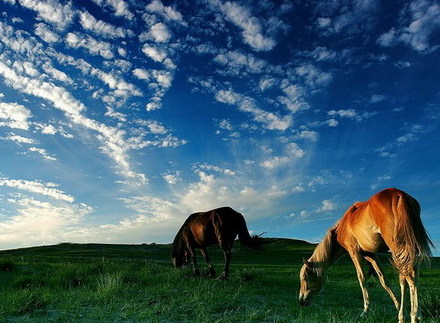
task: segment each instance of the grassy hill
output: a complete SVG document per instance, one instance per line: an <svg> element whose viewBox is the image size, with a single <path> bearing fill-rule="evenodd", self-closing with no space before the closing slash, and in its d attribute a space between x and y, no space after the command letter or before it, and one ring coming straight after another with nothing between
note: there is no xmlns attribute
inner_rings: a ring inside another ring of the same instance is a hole
<svg viewBox="0 0 440 323"><path fill-rule="evenodd" d="M172 267L169 256L171 246L166 244L121 245L101 244L67 244L0 251L0 322L360 322L395 322L397 315L387 294L373 278L370 282L371 313L367 318L360 320L358 316L362 309L362 298L353 265L348 257L343 257L329 270L327 284L310 307L299 307L297 303L298 275L302 262L302 258L311 254L314 245L300 240L266 238L262 250L241 249L238 242L233 251L231 266L231 278L227 281L219 281L208 278L206 267L201 256L197 256L203 277L193 277L190 267L178 270ZM434 258L431 268L422 268L420 283L421 300L425 322L440 322L440 261ZM223 264L223 255L216 245L209 250L215 268L220 274ZM394 290L398 291L396 274L391 267L386 265L386 256L382 256L387 275Z"/></svg>

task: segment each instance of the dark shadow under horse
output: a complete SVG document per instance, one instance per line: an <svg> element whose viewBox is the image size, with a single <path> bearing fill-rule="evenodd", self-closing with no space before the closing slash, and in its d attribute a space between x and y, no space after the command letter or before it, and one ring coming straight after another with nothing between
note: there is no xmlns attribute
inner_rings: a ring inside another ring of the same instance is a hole
<svg viewBox="0 0 440 323"><path fill-rule="evenodd" d="M229 268L231 257L231 251L235 239L238 235L241 245L252 248L258 248L262 243L262 239L257 236L250 236L245 220L243 215L228 207L223 207L204 212L192 213L186 220L178 232L173 242L171 256L174 266L178 268L182 266L189 257L192 261L194 275L200 275L195 254L195 248L199 248L208 266L211 277L215 277L215 271L210 261L206 247L218 243L223 251L225 262L224 269L218 279L227 279L229 274Z"/></svg>

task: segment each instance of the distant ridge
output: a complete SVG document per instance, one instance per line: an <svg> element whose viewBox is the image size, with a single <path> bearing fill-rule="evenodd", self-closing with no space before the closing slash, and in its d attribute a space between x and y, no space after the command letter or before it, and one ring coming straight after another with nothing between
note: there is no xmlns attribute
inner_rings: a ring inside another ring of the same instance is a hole
<svg viewBox="0 0 440 323"><path fill-rule="evenodd" d="M65 242L60 244L27 247L14 249L0 250L0 255L9 254L30 254L28 253L37 254L55 254L72 255L79 254L83 255L89 253L103 253L107 255L118 254L131 254L142 253L143 255L147 252L166 250L170 249L171 243L163 244L156 243L128 244L86 243L75 243ZM289 249L297 249L304 248L308 249L316 245L303 240L286 238L262 238L265 245L272 249L284 248Z"/></svg>

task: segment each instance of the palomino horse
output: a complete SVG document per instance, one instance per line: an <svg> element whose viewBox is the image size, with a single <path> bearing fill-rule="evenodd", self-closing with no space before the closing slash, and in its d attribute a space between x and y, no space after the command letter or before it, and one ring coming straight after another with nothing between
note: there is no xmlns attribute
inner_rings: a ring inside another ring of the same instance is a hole
<svg viewBox="0 0 440 323"><path fill-rule="evenodd" d="M356 203L347 210L344 215L327 233L322 242L318 244L311 257L304 261L300 274L300 285L299 299L300 305L308 305L313 297L321 288L323 284L325 271L344 253L348 252L354 264L362 291L364 303L363 315L367 312L369 304L369 298L365 283L365 276L361 266L362 258L366 259L372 266L376 272L383 288L388 292L398 312L398 319L400 323L404 322L404 297L406 284L408 284L410 292L411 314L411 323L418 322L420 318L417 285L418 264L423 260L429 261L431 255L430 246L433 246L423 225L420 218L420 206L416 199L397 189L391 188L382 191L371 197L368 201ZM391 251L394 266L398 270L401 293L400 305L392 291L387 285L380 267L375 258L375 253L387 250Z"/></svg>
<svg viewBox="0 0 440 323"><path fill-rule="evenodd" d="M261 239L255 236L251 237L248 231L244 217L239 213L229 207L222 207L210 211L191 214L184 223L178 232L173 242L171 256L174 266L178 268L182 266L188 255L192 259L194 275L200 275L195 254L195 248L199 248L208 266L211 277L215 277L215 271L209 259L206 247L218 243L223 251L225 260L224 270L218 279L224 279L228 278L232 247L237 234L239 237L241 244L253 248L258 247L261 243Z"/></svg>

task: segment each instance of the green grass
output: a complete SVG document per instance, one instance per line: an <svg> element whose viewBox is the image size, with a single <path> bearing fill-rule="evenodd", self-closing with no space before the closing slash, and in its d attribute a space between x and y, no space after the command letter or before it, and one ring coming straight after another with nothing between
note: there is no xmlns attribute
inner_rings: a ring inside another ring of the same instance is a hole
<svg viewBox="0 0 440 323"><path fill-rule="evenodd" d="M262 250L243 250L238 247L233 251L230 280L218 281L210 278L201 256L198 256L202 277L193 277L190 267L178 270L172 267L169 258L170 245L125 245L69 244L4 251L0 252L0 322L323 322L396 322L397 314L387 294L374 279L369 281L371 311L366 318L358 318L362 308L362 298L353 266L347 257L343 257L329 270L326 285L310 307L299 307L297 303L298 285L298 273L304 256L310 253L314 246L303 242L281 239L266 239L267 243ZM440 322L440 260L435 258L430 269L423 267L420 282L421 304L425 322ZM210 248L211 259L219 274L223 265L223 256L217 246ZM385 272L394 290L398 292L397 279L393 269L384 264Z"/></svg>

